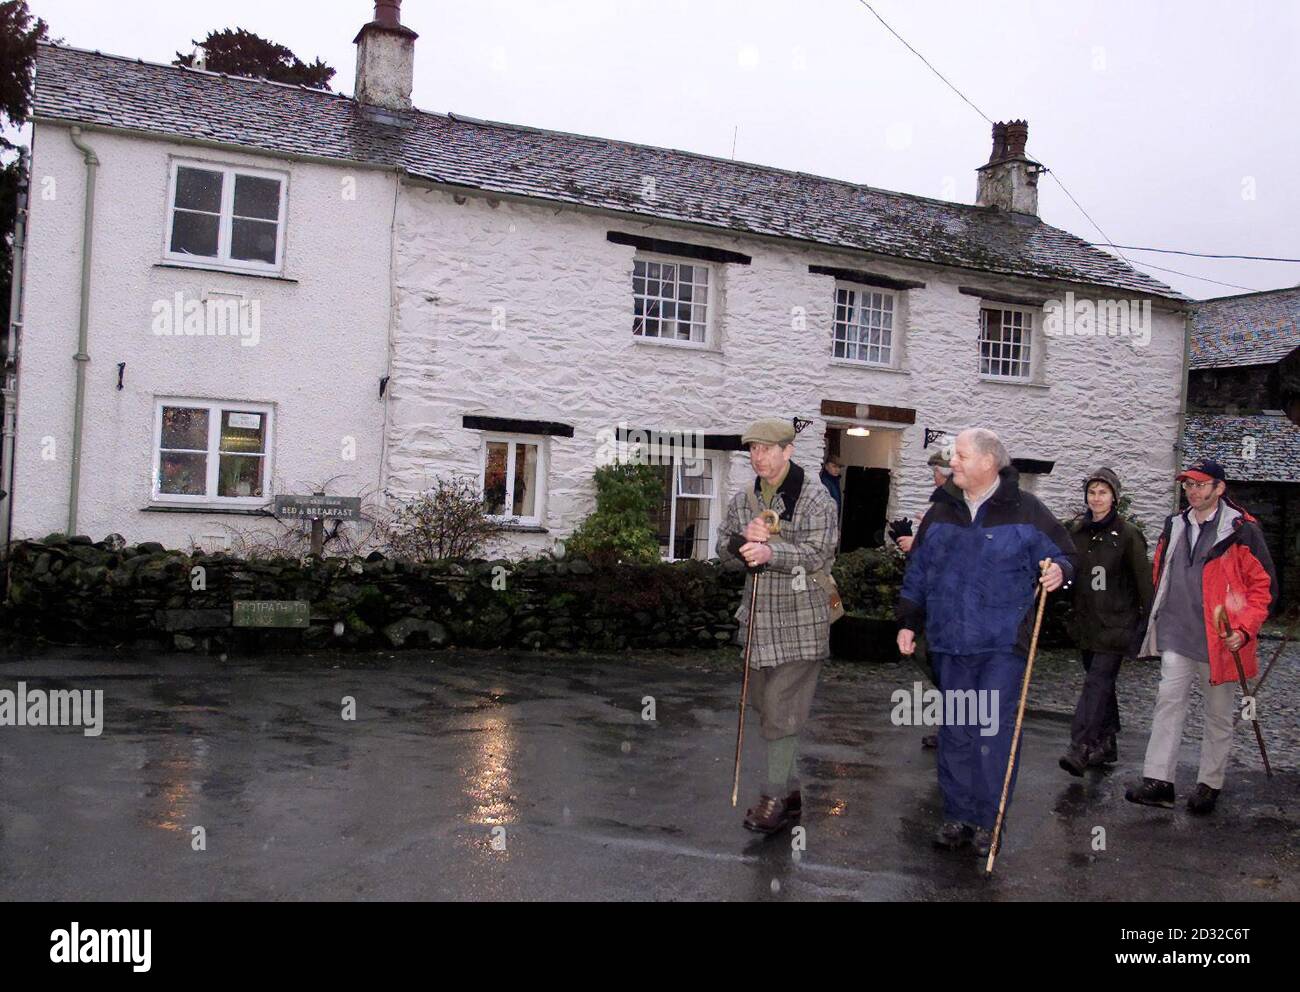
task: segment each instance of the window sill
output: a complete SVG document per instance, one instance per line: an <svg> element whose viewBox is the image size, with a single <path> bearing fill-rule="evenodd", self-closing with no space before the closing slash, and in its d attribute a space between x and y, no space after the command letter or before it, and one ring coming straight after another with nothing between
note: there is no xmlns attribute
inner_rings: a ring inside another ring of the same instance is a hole
<svg viewBox="0 0 1300 992"><path fill-rule="evenodd" d="M220 266L215 264L197 264L174 261L168 261L160 263L156 263L153 267L163 269L195 270L236 276L266 279L294 284L298 284L299 280L272 272L267 272Z"/></svg>
<svg viewBox="0 0 1300 992"><path fill-rule="evenodd" d="M502 524L497 527L498 531L514 533L528 533L545 534L549 533L549 529L545 526L520 524L515 525L507 524Z"/></svg>
<svg viewBox="0 0 1300 992"><path fill-rule="evenodd" d="M669 348L687 351L716 354L722 354L722 349L703 343L689 342L671 339L648 337L640 335L633 335L633 344L641 346Z"/></svg>
<svg viewBox="0 0 1300 992"><path fill-rule="evenodd" d="M1045 390L1052 388L1048 384L1027 380L1019 380L981 375L977 378L980 382L998 385L1007 385L1022 388L1031 388Z"/></svg>
<svg viewBox="0 0 1300 992"><path fill-rule="evenodd" d="M269 508L269 504L265 507L237 506L231 506L208 504L166 504L156 503L141 507L141 512L188 513L269 516L274 515Z"/></svg>
<svg viewBox="0 0 1300 992"><path fill-rule="evenodd" d="M841 367L870 372L881 372L893 374L908 375L912 374L910 370L896 367L832 358L828 363L834 367Z"/></svg>

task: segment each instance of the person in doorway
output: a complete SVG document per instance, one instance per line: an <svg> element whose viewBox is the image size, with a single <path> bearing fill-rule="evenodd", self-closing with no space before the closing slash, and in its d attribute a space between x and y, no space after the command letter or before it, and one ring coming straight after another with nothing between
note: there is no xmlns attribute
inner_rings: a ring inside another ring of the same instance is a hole
<svg viewBox="0 0 1300 992"><path fill-rule="evenodd" d="M842 468L841 463L835 455L828 455L824 461L820 475L820 480L831 496L836 506L837 516L842 513L842 491L841 482Z"/></svg>

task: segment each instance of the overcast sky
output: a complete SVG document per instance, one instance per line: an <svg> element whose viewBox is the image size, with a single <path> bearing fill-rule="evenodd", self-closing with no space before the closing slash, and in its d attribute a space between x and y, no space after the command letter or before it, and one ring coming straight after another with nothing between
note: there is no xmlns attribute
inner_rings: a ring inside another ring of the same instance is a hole
<svg viewBox="0 0 1300 992"><path fill-rule="evenodd" d="M975 170L991 152L990 125L898 41L858 0L405 0L402 21L417 31L414 102L423 109L634 141L727 157L742 159L920 195L974 202ZM1030 121L1029 153L1048 165L1114 243L1210 253L1300 257L1300 3L1295 0L1077 0L964 0L869 0L876 11L991 119ZM212 29L240 26L289 47L307 62L318 56L337 70L333 89L353 92L356 31L374 11L366 0L193 0L165 4L150 0L30 0L31 9L67 44L166 63ZM1256 290L1300 285L1300 264L1215 260L1125 252L1128 258ZM1040 213L1045 220L1095 242L1103 238L1049 175L1040 181ZM1145 267L1146 271L1196 299L1244 291Z"/></svg>

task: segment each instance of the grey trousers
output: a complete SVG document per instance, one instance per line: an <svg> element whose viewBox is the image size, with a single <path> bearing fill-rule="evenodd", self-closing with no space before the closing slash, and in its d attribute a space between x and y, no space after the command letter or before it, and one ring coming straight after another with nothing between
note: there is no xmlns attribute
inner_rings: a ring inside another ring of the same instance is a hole
<svg viewBox="0 0 1300 992"><path fill-rule="evenodd" d="M1204 697L1203 730L1198 781L1216 789L1222 788L1233 736L1234 724L1235 685L1231 683L1214 686L1209 685L1209 664L1187 658L1171 650L1162 653L1161 679L1152 720L1152 730L1145 758L1143 777L1174 783L1182 734L1194 680L1200 682Z"/></svg>
<svg viewBox="0 0 1300 992"><path fill-rule="evenodd" d="M809 661L792 661L773 667L760 668L753 671L749 704L761 714L762 735L768 742L800 733L809 716L822 664L821 660Z"/></svg>

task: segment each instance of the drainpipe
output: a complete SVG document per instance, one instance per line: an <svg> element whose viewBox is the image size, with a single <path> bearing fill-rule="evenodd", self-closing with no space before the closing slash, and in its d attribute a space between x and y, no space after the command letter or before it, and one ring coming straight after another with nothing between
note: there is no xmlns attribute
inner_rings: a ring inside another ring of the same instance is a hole
<svg viewBox="0 0 1300 992"><path fill-rule="evenodd" d="M78 332L78 348L74 358L76 365L76 391L74 405L73 440L67 531L69 537L77 533L79 486L85 395L85 372L91 356L87 353L88 338L90 282L96 177L99 160L95 153L81 138L81 128L75 126L70 129L70 138L75 147L83 153L86 169L85 204L82 238L82 260L80 290L80 308Z"/></svg>
<svg viewBox="0 0 1300 992"><path fill-rule="evenodd" d="M5 494L0 499L0 548L7 556L11 531L14 452L16 433L16 407L18 342L22 326L25 234L26 225L28 178L30 163L27 149L21 149L20 154L13 243L11 295L3 376L3 422L0 428L0 486Z"/></svg>

